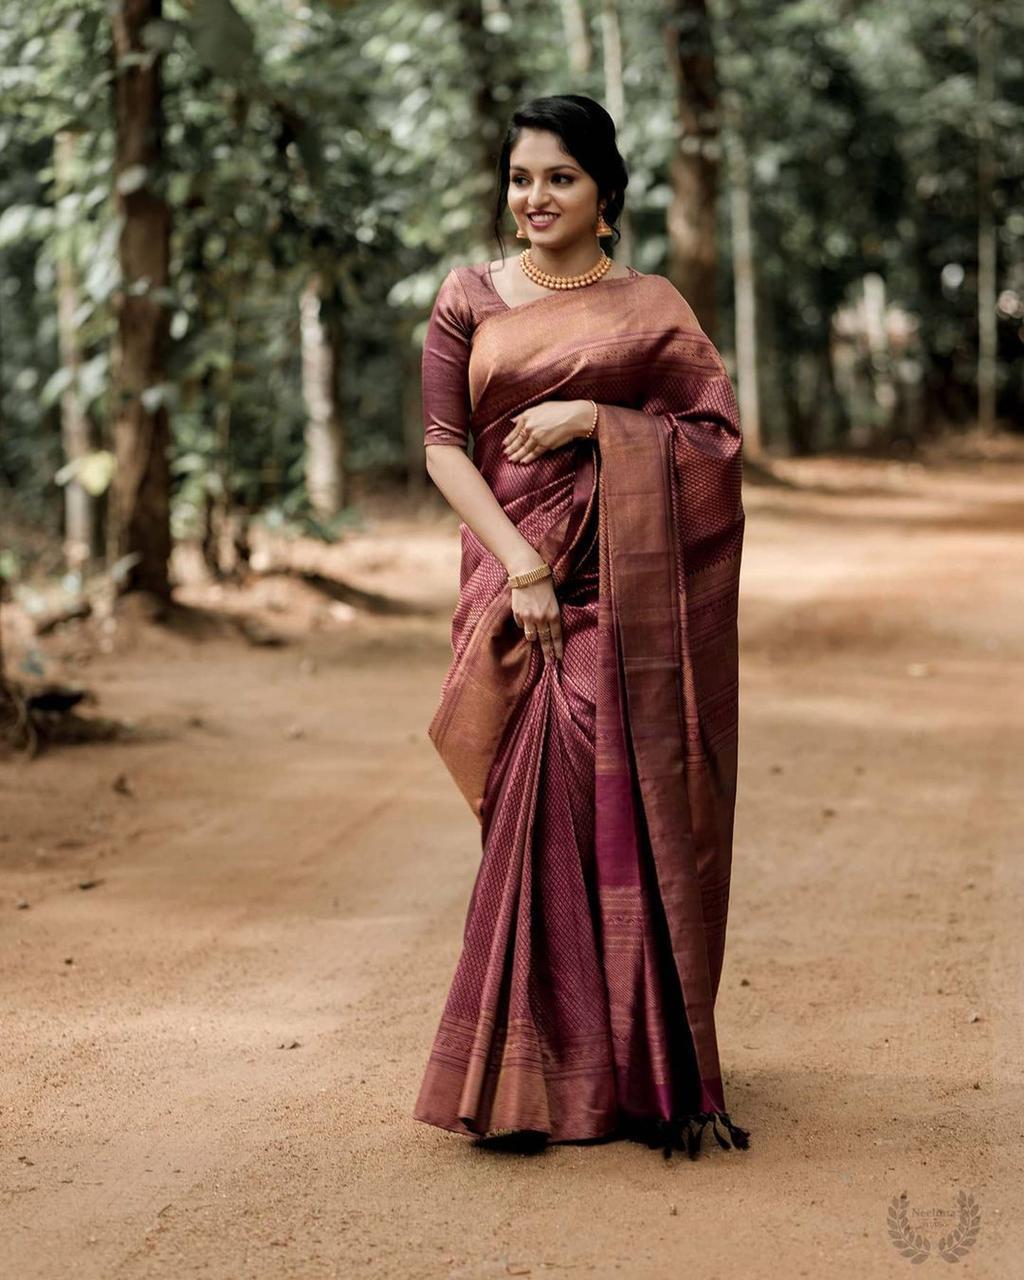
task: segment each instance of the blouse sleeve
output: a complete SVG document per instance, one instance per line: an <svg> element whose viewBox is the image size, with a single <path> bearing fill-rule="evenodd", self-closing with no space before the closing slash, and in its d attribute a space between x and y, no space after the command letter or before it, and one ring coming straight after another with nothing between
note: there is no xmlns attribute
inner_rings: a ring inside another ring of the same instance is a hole
<svg viewBox="0 0 1024 1280"><path fill-rule="evenodd" d="M422 402L425 444L455 445L465 448L468 440L471 412L469 396L468 369L473 323L471 307L454 268L442 282L429 321L422 354Z"/></svg>

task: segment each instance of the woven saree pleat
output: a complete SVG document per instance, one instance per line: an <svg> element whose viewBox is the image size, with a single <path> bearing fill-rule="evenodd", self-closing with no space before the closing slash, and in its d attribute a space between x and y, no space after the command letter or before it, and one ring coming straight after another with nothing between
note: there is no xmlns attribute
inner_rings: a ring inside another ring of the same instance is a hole
<svg viewBox="0 0 1024 1280"><path fill-rule="evenodd" d="M587 726L578 719L586 707L558 681L555 665L537 661L532 687L506 737L494 773L501 780L467 917L462 950L415 1111L416 1118L481 1134L497 1129L534 1130L558 1137L593 1137L609 1131L616 1114L615 1084L602 971L596 944L593 907L579 850L592 846L592 753Z"/></svg>
<svg viewBox="0 0 1024 1280"><path fill-rule="evenodd" d="M620 629L616 618L608 534L606 485L600 491L600 580L595 763L596 875L600 907L603 960L618 1081L619 1110L623 1115L669 1117L680 1110L694 1110L692 1050L680 993L667 952L666 938L625 709L626 692Z"/></svg>

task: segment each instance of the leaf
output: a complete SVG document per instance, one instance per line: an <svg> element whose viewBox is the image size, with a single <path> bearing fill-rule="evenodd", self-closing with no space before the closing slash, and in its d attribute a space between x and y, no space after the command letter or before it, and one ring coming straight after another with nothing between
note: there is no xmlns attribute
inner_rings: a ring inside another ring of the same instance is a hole
<svg viewBox="0 0 1024 1280"><path fill-rule="evenodd" d="M112 481L116 468L116 461L113 453L107 450L97 450L85 455L81 460L77 478L86 492L95 497L106 491Z"/></svg>
<svg viewBox="0 0 1024 1280"><path fill-rule="evenodd" d="M104 351L84 362L79 370L78 383L79 395L86 406L91 405L103 392L106 388L109 368L109 352Z"/></svg>
<svg viewBox="0 0 1024 1280"><path fill-rule="evenodd" d="M229 0L195 0L189 28L189 35L194 50L200 62L209 70L226 79L245 82L254 76L257 69L254 32Z"/></svg>
<svg viewBox="0 0 1024 1280"><path fill-rule="evenodd" d="M134 165L128 167L118 175L116 185L120 194L129 195L145 186L149 171L145 165Z"/></svg>
<svg viewBox="0 0 1024 1280"><path fill-rule="evenodd" d="M143 27L141 34L142 42L146 48L166 52L172 47L178 35L183 29L180 23L164 19L153 19Z"/></svg>
<svg viewBox="0 0 1024 1280"><path fill-rule="evenodd" d="M0 549L0 579L9 580L13 580L18 576L19 570L19 562L17 557L14 552L9 549Z"/></svg>
<svg viewBox="0 0 1024 1280"><path fill-rule="evenodd" d="M116 468L116 461L113 454L106 450L96 450L85 454L68 462L56 472L54 479L57 484L64 485L74 478L91 496L98 496L108 489Z"/></svg>
<svg viewBox="0 0 1024 1280"><path fill-rule="evenodd" d="M152 385L143 389L140 395L140 399L143 406L148 412L153 413L164 406L171 407L177 398L177 387L172 383L166 382Z"/></svg>
<svg viewBox="0 0 1024 1280"><path fill-rule="evenodd" d="M43 232L48 229L47 211L30 205L11 205L0 216L0 249L13 244L27 234Z"/></svg>
<svg viewBox="0 0 1024 1280"><path fill-rule="evenodd" d="M40 407L49 408L60 398L70 385L72 380L72 373L70 369L63 367L57 369L47 380L39 394Z"/></svg>

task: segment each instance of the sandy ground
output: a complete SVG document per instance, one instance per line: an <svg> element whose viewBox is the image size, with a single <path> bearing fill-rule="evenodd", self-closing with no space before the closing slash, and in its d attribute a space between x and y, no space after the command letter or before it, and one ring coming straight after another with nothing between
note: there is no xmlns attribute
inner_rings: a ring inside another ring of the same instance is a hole
<svg viewBox="0 0 1024 1280"><path fill-rule="evenodd" d="M980 1206L980 1232L958 1266L979 1277L1022 1274L1022 858L1024 459L923 467L880 463L790 462L782 469L796 487L750 487L742 601L741 763L730 929L717 1019L731 1115L752 1133L749 1151L723 1151L708 1139L697 1162L621 1142L525 1155L479 1150L469 1139L418 1123L409 1116L455 962L479 851L477 826L425 736L446 664L457 560L451 515L377 521L337 552L334 567L371 586L441 603L436 617L384 619L312 603L301 589L272 581L240 601L291 638L284 648L255 648L228 638L200 642L127 624L98 652L73 628L42 643L53 673L83 679L99 694L98 711L136 722L138 742L67 749L0 765L0 1100L2 1127L0 1275L7 1278L485 1277L574 1274L595 1277L886 1277L914 1270L888 1237L887 1207L905 1191L910 1225L930 1241L926 1269L942 1269L937 1240L956 1225L961 1191ZM211 602L212 592L194 585L181 598Z"/></svg>

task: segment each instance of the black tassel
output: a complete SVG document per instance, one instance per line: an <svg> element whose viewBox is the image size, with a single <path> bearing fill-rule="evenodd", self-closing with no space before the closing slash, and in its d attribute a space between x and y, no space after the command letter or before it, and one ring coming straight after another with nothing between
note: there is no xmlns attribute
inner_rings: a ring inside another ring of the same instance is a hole
<svg viewBox="0 0 1024 1280"><path fill-rule="evenodd" d="M658 1120L658 1143L662 1148L662 1153L665 1160L670 1160L672 1151L678 1140L676 1129L672 1121L662 1119Z"/></svg>
<svg viewBox="0 0 1024 1280"><path fill-rule="evenodd" d="M722 1112L721 1117L732 1138L734 1146L739 1149L749 1149L749 1132L733 1124L729 1115L727 1112Z"/></svg>
<svg viewBox="0 0 1024 1280"><path fill-rule="evenodd" d="M696 1118L691 1122L688 1133L688 1153L691 1160L695 1160L699 1158L704 1129L707 1122L706 1117L701 1119L699 1125L696 1122Z"/></svg>
<svg viewBox="0 0 1024 1280"><path fill-rule="evenodd" d="M625 1123L623 1133L628 1138L646 1143L649 1149L661 1148L664 1159L670 1160L673 1150L685 1151L691 1160L699 1158L704 1128L710 1123L714 1137L722 1149L731 1149L730 1142L717 1126L720 1120L732 1139L732 1146L741 1149L749 1148L749 1133L733 1124L727 1112L707 1112L669 1119L659 1118L632 1118Z"/></svg>
<svg viewBox="0 0 1024 1280"><path fill-rule="evenodd" d="M719 1130L717 1121L720 1113L711 1113L713 1135L721 1148L726 1150L731 1149L730 1143Z"/></svg>

